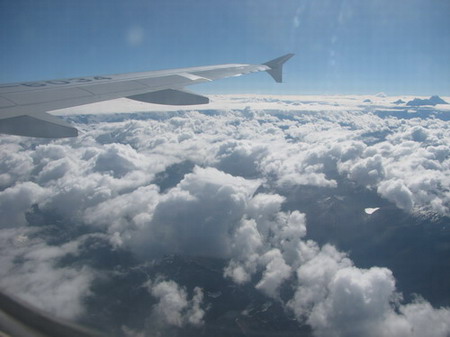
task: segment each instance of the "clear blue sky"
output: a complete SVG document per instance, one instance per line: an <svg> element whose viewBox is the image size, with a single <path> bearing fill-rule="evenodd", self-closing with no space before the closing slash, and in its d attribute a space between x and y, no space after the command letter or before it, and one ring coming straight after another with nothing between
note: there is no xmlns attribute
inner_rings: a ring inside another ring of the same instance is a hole
<svg viewBox="0 0 450 337"><path fill-rule="evenodd" d="M252 0L154 0L150 1L84 0L31 0L0 0L0 83L10 82L106 74L221 63L260 63L289 52L297 54L288 62L285 74L285 84L276 86L266 74L256 74L238 79L231 79L190 88L205 93L223 93L238 92L307 94L311 93L344 94L368 94L383 91L388 94L439 95L450 95L450 0Z"/></svg>

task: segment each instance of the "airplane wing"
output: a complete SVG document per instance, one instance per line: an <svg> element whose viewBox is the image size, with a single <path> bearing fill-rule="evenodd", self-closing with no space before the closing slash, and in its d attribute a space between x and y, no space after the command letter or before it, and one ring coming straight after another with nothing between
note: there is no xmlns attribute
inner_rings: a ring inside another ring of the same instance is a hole
<svg viewBox="0 0 450 337"><path fill-rule="evenodd" d="M0 133L25 136L50 138L73 137L78 135L77 129L61 119L47 113L48 111L108 100L124 97L135 100L144 102L171 105L186 105L205 104L209 102L209 98L184 90L186 86L199 83L256 72L267 71L277 83L282 81L282 65L294 55L288 54L262 64L255 65L249 64L228 64L134 73L99 76L92 76L34 82L24 82L8 84L0 84Z"/></svg>
<svg viewBox="0 0 450 337"><path fill-rule="evenodd" d="M99 337L106 336L96 331L78 325L63 319L57 318L7 293L0 289L0 336L9 337L55 337L59 336L70 337Z"/></svg>

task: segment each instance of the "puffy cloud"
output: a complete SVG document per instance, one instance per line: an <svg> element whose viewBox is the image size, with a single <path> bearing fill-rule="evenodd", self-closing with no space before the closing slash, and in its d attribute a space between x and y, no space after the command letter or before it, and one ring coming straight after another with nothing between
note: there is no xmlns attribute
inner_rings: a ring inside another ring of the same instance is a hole
<svg viewBox="0 0 450 337"><path fill-rule="evenodd" d="M246 210L246 214L257 222L258 231L264 236L268 237L271 226L273 226L275 218L275 215L279 213L282 203L286 200L282 195L276 194L258 193L249 201L248 206Z"/></svg>
<svg viewBox="0 0 450 337"><path fill-rule="evenodd" d="M190 307L187 312L186 316L189 323L190 324L196 326L202 325L204 324L204 320L205 310L200 307L203 303L204 295L202 289L198 287L194 287L194 294L192 298Z"/></svg>
<svg viewBox="0 0 450 337"><path fill-rule="evenodd" d="M188 324L196 326L202 325L205 312L201 307L204 295L202 289L195 287L194 289L194 293L191 300L188 299L188 296L185 288L181 287L174 281L157 280L154 283L150 282L147 283L148 290L154 297L158 299L158 303L153 308L153 313L157 318L161 319L167 324L178 327L182 327Z"/></svg>
<svg viewBox="0 0 450 337"><path fill-rule="evenodd" d="M259 260L260 251L263 245L263 241L261 235L258 230L256 222L252 219L250 220L243 220L240 227L235 231L231 246L236 257L230 261L224 272L225 276L230 277L238 284L244 283L250 281L251 275L255 273Z"/></svg>
<svg viewBox="0 0 450 337"><path fill-rule="evenodd" d="M327 286L338 270L352 266L352 262L342 253L338 251L332 246L326 245L320 249L312 243L305 243L301 248L301 252L303 259L301 266L297 270L297 277L299 284L294 297L289 304L299 318L304 317L308 317L316 304L321 302L327 295Z"/></svg>
<svg viewBox="0 0 450 337"><path fill-rule="evenodd" d="M231 141L223 144L219 149L216 155L217 160L219 160L217 167L223 171L236 176L242 176L248 178L253 178L259 176L259 164L264 156L266 156L268 152L266 146L262 145L256 145L249 142L244 143L242 142Z"/></svg>
<svg viewBox="0 0 450 337"><path fill-rule="evenodd" d="M373 267L369 269L361 269L351 266L338 270L325 286L326 294L322 300L315 303L307 320L314 330L317 336L424 336L447 336L450 331L449 317L450 319L450 309L433 309L429 303L421 300L405 305L398 305L399 296L395 288L395 281L391 271L385 268Z"/></svg>
<svg viewBox="0 0 450 337"><path fill-rule="evenodd" d="M347 267L336 271L325 287L327 293L324 299L315 304L309 317L308 321L319 336L353 336L368 335L377 336L384 335L388 332L398 336L397 331L382 331L386 328L383 323L391 309L390 303L393 299L395 284L390 270L375 267L368 270L363 270L353 267Z"/></svg>
<svg viewBox="0 0 450 337"><path fill-rule="evenodd" d="M31 207L34 204L44 200L45 196L45 190L38 185L32 182L24 182L8 188L5 190L0 192L0 209L1 213L0 222L0 227L17 227L27 225L26 213Z"/></svg>
<svg viewBox="0 0 450 337"><path fill-rule="evenodd" d="M152 256L164 254L181 254L222 257L230 256L230 230L238 225L251 198L260 184L259 180L247 180L243 178L231 176L213 168L205 168L196 167L192 173L186 175L182 181L174 188L168 191L166 195L161 196L154 210L152 219L143 227L134 233L129 243L132 248L143 256Z"/></svg>
<svg viewBox="0 0 450 337"><path fill-rule="evenodd" d="M347 162L351 167L347 168L348 172L348 176L351 180L355 181L364 186L374 186L385 177L385 170L383 164L382 157L379 155L374 155L357 161L355 164L351 165L352 162ZM340 168L343 169L347 165L342 164Z"/></svg>
<svg viewBox="0 0 450 337"><path fill-rule="evenodd" d="M407 186L404 185L404 183L398 180L393 180L389 181L384 181L378 188L378 192L384 196L388 199L394 202L398 207L407 211L411 211L414 205L413 195Z"/></svg>
<svg viewBox="0 0 450 337"><path fill-rule="evenodd" d="M127 158L130 152L133 151L131 147L119 144L113 144L109 145L105 145L105 151L97 156L95 164L94 170L98 172L111 172L114 177L121 177L132 171L136 168L132 161Z"/></svg>
<svg viewBox="0 0 450 337"><path fill-rule="evenodd" d="M235 231L231 240L232 258L224 271L224 276L229 277L239 284L249 282L256 272L263 270L263 275L256 287L271 297L278 298L278 289L283 282L288 279L291 273L291 266L286 263L285 258L292 266L298 261L298 248L302 237L306 235L305 216L297 211L287 214L279 211L284 198L278 195L257 194L250 201L246 212L239 226Z"/></svg>
<svg viewBox="0 0 450 337"><path fill-rule="evenodd" d="M147 171L143 162L136 159L137 153L152 157L154 162L164 163L152 172L159 172L172 163L188 160L202 166L213 166L228 173L249 178L264 178L280 187L288 188L298 185L336 187L335 171L361 185L376 189L385 182L393 179L401 181L413 194L413 206L409 211L432 211L441 214L448 214L448 202L446 176L449 170L448 157L443 154L448 148L449 133L444 121L437 119L399 119L388 115L383 118L375 113L365 111L359 104L361 98L357 96L339 97L235 97L221 96L204 110L192 111L181 111L173 107L164 107L164 111L136 114L141 121L125 121L126 117L96 116L97 129L89 133L100 139L108 137L108 142L130 144L136 153L126 149L126 145L113 144L105 149L91 144L96 150L97 169L104 173L110 172L117 177L131 171ZM395 113L390 97L374 96L370 98L379 109L390 109ZM122 106L116 103L110 105L122 110L131 109L142 110L142 104L133 102ZM441 186L435 191L435 185L427 186L427 178L433 175L433 184L437 183ZM422 180L420 188L415 188L417 178ZM380 194L385 198L384 189L379 189ZM64 169L62 163L58 168L61 173ZM400 203L399 208L407 205Z"/></svg>
<svg viewBox="0 0 450 337"><path fill-rule="evenodd" d="M33 162L31 157L21 152L22 148L19 144L9 143L3 143L0 147L0 158L3 158L0 162L0 190L11 186L14 182L19 181L26 181L30 174L33 169Z"/></svg>
<svg viewBox="0 0 450 337"><path fill-rule="evenodd" d="M442 215L449 214L447 189L448 185L447 175L449 171L448 148L447 143L450 135L442 120L425 120L412 119L398 124L393 120L387 120L386 124L391 123L387 137L382 140L364 148L357 156L347 160L340 159L337 163L338 172L361 185L376 189L380 195L391 201L400 208L410 212L432 212Z"/></svg>
<svg viewBox="0 0 450 337"><path fill-rule="evenodd" d="M90 286L95 274L89 267L72 267L58 265L60 259L69 254L77 255L79 242L70 242L61 246L52 246L47 244L41 239L35 237L35 230L10 228L12 229L1 229L0 234L0 284L3 289L38 307L59 317L74 319L84 313L83 298L90 294Z"/></svg>
<svg viewBox="0 0 450 337"><path fill-rule="evenodd" d="M284 259L292 266L296 266L300 259L300 247L301 241L306 235L306 222L305 215L297 211L294 211L288 215L287 219L282 219L284 220L275 235L277 240L279 240L279 245L282 250Z"/></svg>
<svg viewBox="0 0 450 337"><path fill-rule="evenodd" d="M294 297L289 301L288 305L294 312L299 320L307 322L313 329L316 336L421 336L425 335L446 336L450 333L450 326L447 322L450 316L450 310L446 308L435 309L427 302L421 299L408 304L400 304L401 298L395 287L395 280L391 271L386 268L373 267L369 269L362 269L355 267L345 254L340 253L333 247L327 245L319 249L313 245L306 249L310 255L297 271L297 278L298 286Z"/></svg>
<svg viewBox="0 0 450 337"><path fill-rule="evenodd" d="M399 311L404 317L404 324L408 326L408 332L410 336L428 336L433 337L444 336L448 336L450 329L450 310L447 308L434 309L430 304L422 299L418 299L411 304L400 306Z"/></svg>
<svg viewBox="0 0 450 337"><path fill-rule="evenodd" d="M265 253L261 258L262 262L266 265L263 275L260 281L256 284L256 288L261 290L269 296L274 297L278 297L278 290L281 284L287 279L288 279L291 273L291 267L285 263L284 259L279 249L273 249Z"/></svg>
<svg viewBox="0 0 450 337"><path fill-rule="evenodd" d="M12 136L0 140L0 196L2 251L2 284L44 307L68 317L77 317L83 310L83 299L96 275L87 267L57 265L67 253L77 257L79 240L68 235L62 246L51 245L40 239L30 239L27 225L37 226L30 214L45 216L39 225L57 223L72 224L75 230L99 231L117 249L130 250L144 261L168 254L225 258L224 276L239 284L247 283L291 309L299 320L310 324L316 335L344 336L361 335L397 336L446 335L448 331L448 309L434 309L425 299L405 304L399 298L392 272L385 268L358 269L348 255L329 244L321 245L307 238L306 215L298 211L305 206L292 200L290 191L299 187L310 186L342 192L342 183L366 187L407 212L434 212L441 216L449 214L450 131L446 122L437 118L423 118L414 111L406 112L407 118L398 117L390 102L395 98L371 96L372 105L361 105L362 97L219 97L205 110L179 110L173 107L162 107L156 112L138 112L131 115L113 115L72 117L85 132L76 139L48 141L19 141ZM152 312L168 324L177 327L202 325L205 316L202 290L196 287L190 300L186 289L172 281L157 280L148 287L150 292L158 301ZM115 101L113 111L143 111L148 108L140 103L122 103ZM292 298L285 304L278 295L284 283L294 290ZM172 173L173 165L180 165L180 172ZM168 176L165 187L161 182L161 176ZM373 109L386 109L385 115Z"/></svg>
<svg viewBox="0 0 450 337"><path fill-rule="evenodd" d="M159 190L157 186L151 184L149 185L140 187L129 193L125 193L106 200L86 209L84 213L84 219L86 223L104 227L111 233L117 233L116 236L122 233L130 235L129 230L142 228L148 224L152 218L154 209L159 201Z"/></svg>

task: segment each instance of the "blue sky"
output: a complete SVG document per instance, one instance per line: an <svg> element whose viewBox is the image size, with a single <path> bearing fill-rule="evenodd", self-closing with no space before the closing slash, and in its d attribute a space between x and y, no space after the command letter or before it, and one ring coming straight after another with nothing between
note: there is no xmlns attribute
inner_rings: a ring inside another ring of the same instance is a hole
<svg viewBox="0 0 450 337"><path fill-rule="evenodd" d="M391 95L403 94L422 95L450 95L450 1L446 0L285 0L277 1L255 0L227 0L104 1L27 1L0 1L0 83L127 72L221 63L260 63L289 52L297 54L286 66L285 84L277 85L264 73L202 85L191 89L206 93L373 94L382 91Z"/></svg>

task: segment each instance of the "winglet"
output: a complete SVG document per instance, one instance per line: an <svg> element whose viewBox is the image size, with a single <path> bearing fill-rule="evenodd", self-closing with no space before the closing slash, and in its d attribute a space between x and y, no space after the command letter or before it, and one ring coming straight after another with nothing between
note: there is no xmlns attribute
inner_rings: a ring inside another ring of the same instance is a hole
<svg viewBox="0 0 450 337"><path fill-rule="evenodd" d="M277 83L281 83L282 81L282 70L283 64L291 58L295 54L290 53L267 62L263 64L267 66L271 69L266 70L274 79Z"/></svg>

